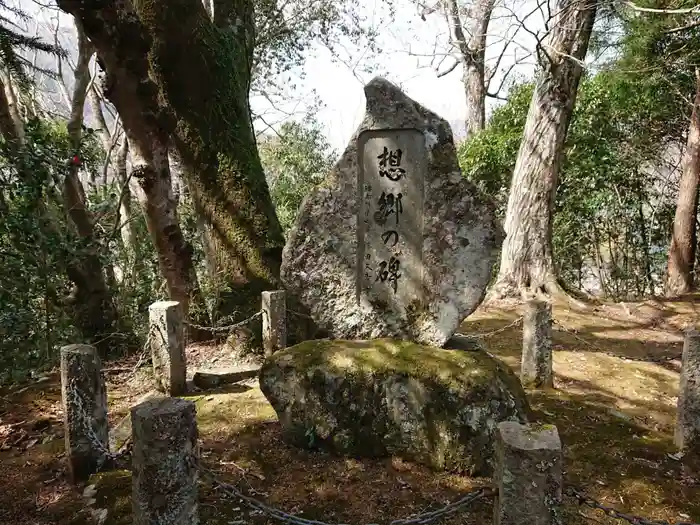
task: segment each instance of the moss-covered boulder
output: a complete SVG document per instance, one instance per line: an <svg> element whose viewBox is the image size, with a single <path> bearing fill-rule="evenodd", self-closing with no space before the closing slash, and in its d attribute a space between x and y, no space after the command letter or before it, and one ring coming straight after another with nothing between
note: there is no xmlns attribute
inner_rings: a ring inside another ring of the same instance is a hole
<svg viewBox="0 0 700 525"><path fill-rule="evenodd" d="M531 412L525 394L517 378L507 366L482 351L447 350L404 341L381 339L366 341L324 340L308 341L275 354L266 361L260 372L260 388L278 415L286 440L298 446L308 448L323 448L343 454L364 457L398 456L440 469L477 474L488 474L492 471L493 437L498 422L508 420L526 422Z"/></svg>

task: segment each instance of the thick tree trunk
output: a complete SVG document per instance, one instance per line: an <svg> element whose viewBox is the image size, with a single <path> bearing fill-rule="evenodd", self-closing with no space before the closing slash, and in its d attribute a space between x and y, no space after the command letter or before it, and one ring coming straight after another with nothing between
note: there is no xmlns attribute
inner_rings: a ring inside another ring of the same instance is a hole
<svg viewBox="0 0 700 525"><path fill-rule="evenodd" d="M688 133L686 148L682 161L682 172L680 181L671 242L668 253L667 273L664 292L667 297L674 297L692 291L694 282L694 270L696 243L696 219L698 203L698 185L700 181L700 71L696 69L696 93Z"/></svg>
<svg viewBox="0 0 700 525"><path fill-rule="evenodd" d="M134 149L150 144L167 144L171 134L183 164L185 179L197 210L209 225L217 251L217 269L226 279L233 300L229 307L243 315L259 308L259 291L278 286L283 238L257 152L248 102L254 31L252 1L214 2L215 26L200 0L160 0L130 3L98 3L85 0L59 0L59 6L81 18L108 72L105 92L118 109Z"/></svg>
<svg viewBox="0 0 700 525"><path fill-rule="evenodd" d="M596 14L596 2L592 0L559 0L556 9L557 14L547 44L539 49L540 62L544 70L539 79L532 99L512 179L505 222L506 239L503 244L500 269L494 292L497 296L517 294L525 289L548 293L559 292L552 250L552 213L566 136L577 93L582 67Z"/></svg>
<svg viewBox="0 0 700 525"><path fill-rule="evenodd" d="M137 181L145 196L144 207L148 229L157 251L160 269L165 279L170 297L182 303L188 316L191 304L203 305L204 301L196 277L192 260L191 248L183 236L172 191L168 153L169 136L174 125L173 115L159 104L159 88L149 77L148 51L152 42L129 3L121 4L66 0L60 2L59 6L80 18L106 69L104 93L114 104L120 115L129 143L134 161L132 175ZM207 324L206 308L201 307L192 321L198 324ZM178 31L173 30L171 36L179 40ZM198 338L197 333L191 332L190 337Z"/></svg>
<svg viewBox="0 0 700 525"><path fill-rule="evenodd" d="M466 21L463 28L460 16L460 8L457 0L448 0L446 5L448 22L453 44L459 51L463 69L463 82L466 98L466 108L467 112L465 121L466 133L468 139L485 127L485 102L487 91L487 82L485 76L485 57L487 32L496 0L478 0L472 3L466 16Z"/></svg>

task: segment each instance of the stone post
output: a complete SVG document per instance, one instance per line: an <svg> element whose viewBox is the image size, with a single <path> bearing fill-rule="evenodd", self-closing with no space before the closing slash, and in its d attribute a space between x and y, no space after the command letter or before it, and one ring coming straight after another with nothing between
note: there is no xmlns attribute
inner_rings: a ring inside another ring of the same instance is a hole
<svg viewBox="0 0 700 525"><path fill-rule="evenodd" d="M262 336L264 352L266 356L270 356L276 351L284 349L286 346L287 333L286 326L286 299L284 290L266 291L262 292Z"/></svg>
<svg viewBox="0 0 700 525"><path fill-rule="evenodd" d="M683 351L679 393L677 405L677 418L675 436L675 443L684 454L684 460L687 461L700 463L700 333L694 329L686 330Z"/></svg>
<svg viewBox="0 0 700 525"><path fill-rule="evenodd" d="M496 432L494 482L497 493L494 508L494 525L556 525L561 523L558 506L561 502L562 492L562 451L560 439L556 427L552 425L523 425L517 422L507 421L498 424Z"/></svg>
<svg viewBox="0 0 700 525"><path fill-rule="evenodd" d="M521 382L525 387L546 388L553 388L551 329L552 324L551 309L551 304L536 300L526 302L523 323L523 344L521 360Z"/></svg>
<svg viewBox="0 0 700 525"><path fill-rule="evenodd" d="M178 398L162 398L145 401L131 409L133 450L132 463L132 504L134 525L198 525L198 473L199 465L198 436L195 405L191 401Z"/></svg>
<svg viewBox="0 0 700 525"><path fill-rule="evenodd" d="M101 361L96 349L91 345L75 344L62 347L60 352L61 358L61 375L63 414L65 429L65 447L68 460L69 475L73 483L85 481L103 465L108 458L109 448L106 391L101 369Z"/></svg>
<svg viewBox="0 0 700 525"><path fill-rule="evenodd" d="M149 334L154 374L157 389L172 396L183 395L186 391L186 363L184 339L184 322L182 310L178 301L160 301L152 304L149 308L150 327Z"/></svg>

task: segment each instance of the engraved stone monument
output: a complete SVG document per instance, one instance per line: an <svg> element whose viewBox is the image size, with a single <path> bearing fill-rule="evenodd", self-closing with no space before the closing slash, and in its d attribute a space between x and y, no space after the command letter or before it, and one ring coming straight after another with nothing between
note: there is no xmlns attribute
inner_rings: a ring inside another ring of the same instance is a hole
<svg viewBox="0 0 700 525"><path fill-rule="evenodd" d="M339 161L323 183L305 199L284 250L281 274L285 286L305 304L317 324L333 338L363 339L385 337L410 339L421 343L442 346L456 330L459 324L482 301L504 233L495 218L494 205L461 175L458 165L451 129L446 121L409 98L396 86L381 78L375 78L365 88L367 104L365 117Z"/></svg>

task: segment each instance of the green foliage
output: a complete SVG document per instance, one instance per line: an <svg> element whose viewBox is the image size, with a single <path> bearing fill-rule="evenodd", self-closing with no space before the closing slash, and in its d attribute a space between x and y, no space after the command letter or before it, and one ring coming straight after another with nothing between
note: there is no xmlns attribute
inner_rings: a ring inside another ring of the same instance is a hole
<svg viewBox="0 0 700 525"><path fill-rule="evenodd" d="M32 119L25 124L27 147L16 152L0 141L0 300L0 383L22 380L32 373L57 364L59 346L82 341L70 315L69 299L72 288L67 276L67 268L73 261L80 260L88 247L69 225L60 192L67 169L67 161L75 153L70 146L64 123L42 119ZM147 327L147 308L161 282L154 251L140 210L131 220L137 234L137 253L129 253L122 244L117 225L117 210L121 188L111 183L87 191L87 200L93 216L95 234L109 282L114 291L122 326ZM79 152L82 178L94 180L102 171L99 145L94 136L87 132Z"/></svg>
<svg viewBox="0 0 700 525"><path fill-rule="evenodd" d="M20 379L30 371L56 359L56 348L76 335L65 312L63 302L69 291L69 284L65 276L65 264L77 247L74 239L65 226L65 216L55 207L49 207L45 213L39 212L57 191L54 182L62 176L68 152L52 127L40 121L30 121L25 129L30 146L20 152L21 158L14 158L3 143L0 153L0 208L3 219L0 223L0 305L0 382Z"/></svg>
<svg viewBox="0 0 700 525"><path fill-rule="evenodd" d="M595 278L608 296L619 297L639 296L654 291L664 268L667 233L672 214L673 204L663 183L653 168L666 152L666 147L678 141L678 131L673 124L684 117L675 104L658 104L658 93L663 90L659 77L649 76L641 78L610 68L582 82L567 139L564 162L555 203L553 234L553 243L560 276L569 284L580 289L586 288L586 281ZM459 147L458 155L464 175L497 200L501 217L505 214L509 186L523 131L533 85L526 83L515 86L511 91L508 102L494 112L485 131Z"/></svg>
<svg viewBox="0 0 700 525"><path fill-rule="evenodd" d="M465 177L475 184L480 190L495 199L498 207L497 212L500 218L504 217L507 203L509 186L517 154L522 137L528 108L534 89L534 84L528 82L515 85L509 90L508 103L497 108L490 117L488 129L461 144L458 149L458 159Z"/></svg>
<svg viewBox="0 0 700 525"><path fill-rule="evenodd" d="M38 70L49 76L55 76L54 72L38 68L22 54L28 51L37 51L57 55L65 54L61 49L51 44L44 42L38 37L27 36L17 24L17 21L27 22L31 19L27 13L18 7L9 6L6 0L0 0L0 63L10 74L21 90L25 90L32 83L26 73L30 70Z"/></svg>
<svg viewBox="0 0 700 525"><path fill-rule="evenodd" d="M278 217L285 232L289 230L293 224L302 201L312 188L322 181L331 169L335 160L336 154L330 147L318 123L312 120L305 123L289 122L283 124L280 129L278 135L268 137L259 144L260 157L267 177L272 199L275 205Z"/></svg>

